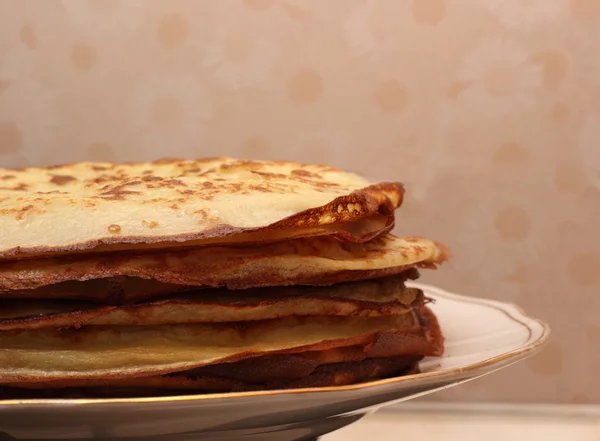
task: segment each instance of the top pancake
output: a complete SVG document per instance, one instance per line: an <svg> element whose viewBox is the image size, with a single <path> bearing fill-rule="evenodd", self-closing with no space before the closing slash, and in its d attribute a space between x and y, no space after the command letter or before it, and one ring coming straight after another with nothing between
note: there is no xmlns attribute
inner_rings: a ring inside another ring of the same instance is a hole
<svg viewBox="0 0 600 441"><path fill-rule="evenodd" d="M55 167L0 170L0 261L70 252L129 250L246 242L254 243L321 235L336 235L350 242L365 242L393 227L394 211L402 202L404 187L398 183L373 184L361 176L325 166L283 162L249 161L226 158L195 160L163 160L151 163L78 163Z"/></svg>

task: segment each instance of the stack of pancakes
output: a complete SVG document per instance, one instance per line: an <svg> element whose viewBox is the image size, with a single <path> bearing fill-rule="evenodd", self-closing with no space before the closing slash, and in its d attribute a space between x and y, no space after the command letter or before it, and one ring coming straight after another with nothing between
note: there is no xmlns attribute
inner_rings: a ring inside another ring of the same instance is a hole
<svg viewBox="0 0 600 441"><path fill-rule="evenodd" d="M418 277L418 268L434 268L449 257L444 246L425 238L393 236L394 212L403 201L404 187L398 183L372 183L360 176L325 166L218 158L192 161L174 160L130 164L80 163L46 168L0 169L0 397L125 396L220 392L343 385L415 372L424 356L440 356L443 351L443 334L421 291L404 283Z"/></svg>

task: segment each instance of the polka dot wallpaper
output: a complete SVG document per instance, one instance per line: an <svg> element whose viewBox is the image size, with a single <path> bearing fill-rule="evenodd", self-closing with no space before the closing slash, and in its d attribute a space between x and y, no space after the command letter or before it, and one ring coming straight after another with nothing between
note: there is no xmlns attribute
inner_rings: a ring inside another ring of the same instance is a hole
<svg viewBox="0 0 600 441"><path fill-rule="evenodd" d="M440 271L424 273L424 280L467 294L515 302L552 324L555 339L541 355L497 374L432 397L437 400L485 400L572 403L600 402L600 350L600 232L600 0L218 0L21 0L0 2L0 167L16 167L84 160L141 160L168 156L193 157L223 155L258 158L281 158L328 163L376 178L404 180L410 194L397 219L397 233L432 236L451 246L455 259Z"/></svg>

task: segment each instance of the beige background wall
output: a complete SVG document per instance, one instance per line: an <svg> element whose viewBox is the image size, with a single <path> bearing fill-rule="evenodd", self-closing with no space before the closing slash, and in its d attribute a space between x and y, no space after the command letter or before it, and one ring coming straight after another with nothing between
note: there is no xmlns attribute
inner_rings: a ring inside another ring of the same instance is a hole
<svg viewBox="0 0 600 441"><path fill-rule="evenodd" d="M0 0L0 166L12 167L82 160L136 160L172 156L190 157L224 155L323 162L355 170L379 179L398 179L406 182L411 193L397 220L399 233L429 235L452 246L455 260L436 274L427 273L423 279L464 293L515 301L553 326L555 339L543 354L519 366L440 395L436 399L549 401L571 403L600 402L600 323L597 318L600 305L600 0L196 0Z"/></svg>

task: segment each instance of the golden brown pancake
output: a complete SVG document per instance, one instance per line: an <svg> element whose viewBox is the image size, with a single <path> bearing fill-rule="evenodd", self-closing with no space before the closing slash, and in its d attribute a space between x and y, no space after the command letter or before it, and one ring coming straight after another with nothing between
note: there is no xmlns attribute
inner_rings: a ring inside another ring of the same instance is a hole
<svg viewBox="0 0 600 441"><path fill-rule="evenodd" d="M89 288L84 285L63 287L45 288L38 295L32 289L72 281L86 282L125 276L129 277L123 293L123 301L138 300L159 294L180 291L192 286L240 289L269 286L324 285L397 274L414 267L432 268L448 259L449 253L444 246L428 239L411 237L402 238L387 234L363 244L348 244L330 237L311 238L250 247L209 247L182 251L138 254L110 254L78 257L26 260L0 263L0 297L9 298L89 298L92 290L100 289L98 297L106 297L114 292L109 284L96 283ZM131 278L161 282L154 289L145 282L141 288L135 285L140 282Z"/></svg>
<svg viewBox="0 0 600 441"><path fill-rule="evenodd" d="M424 332L414 311L399 316L363 318L359 317L302 317L292 316L279 319L231 323L212 323L160 326L98 326L64 330L44 329L0 332L0 383L31 381L49 381L63 379L126 378L166 374L221 362L238 360L269 353L294 353L367 343L386 335L418 335Z"/></svg>
<svg viewBox="0 0 600 441"><path fill-rule="evenodd" d="M65 328L87 326L148 326L205 323L220 323L265 320L293 316L348 316L371 317L400 315L424 304L422 292L418 289L405 287L403 274L392 277L340 284L329 287L283 287L261 288L242 291L219 289L191 292L185 295L176 295L160 300L115 306L100 305L92 302L68 300L26 300L4 299L0 311L0 331L48 328Z"/></svg>
<svg viewBox="0 0 600 441"><path fill-rule="evenodd" d="M328 349L287 353L278 353L255 356L236 361L211 364L198 368L157 376L145 376L129 378L65 379L46 381L12 382L8 385L12 388L31 389L53 391L66 390L87 390L89 394L118 390L138 394L148 390L220 392L342 385L384 377L409 371L413 373L418 369L418 361L425 356L441 355L443 348L443 338L435 316L426 308L419 308L419 331L407 334L381 334L370 340L356 345L335 347Z"/></svg>
<svg viewBox="0 0 600 441"><path fill-rule="evenodd" d="M101 382L97 385L80 386L70 385L63 387L51 388L58 385L46 384L39 388L29 387L0 386L0 396L6 399L17 398L86 398L143 397L155 396L255 391L260 390L310 388L342 386L397 376L409 375L419 373L419 357L390 358L370 359L364 361L322 365L303 378L276 380L260 384L251 384L218 377L154 377L118 382Z"/></svg>
<svg viewBox="0 0 600 441"><path fill-rule="evenodd" d="M164 160L151 163L79 163L44 168L0 169L0 232L0 260L87 251L131 250L238 243L256 243L300 237L334 235L347 241L364 242L393 227L393 212L402 202L404 189L400 183L373 184L361 176L329 167L281 161L275 162L215 158L190 161L182 160Z"/></svg>

